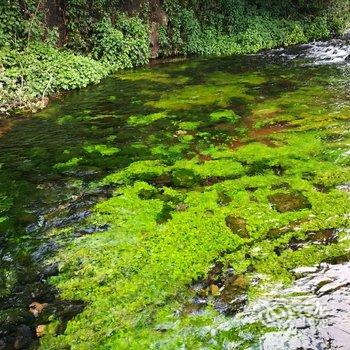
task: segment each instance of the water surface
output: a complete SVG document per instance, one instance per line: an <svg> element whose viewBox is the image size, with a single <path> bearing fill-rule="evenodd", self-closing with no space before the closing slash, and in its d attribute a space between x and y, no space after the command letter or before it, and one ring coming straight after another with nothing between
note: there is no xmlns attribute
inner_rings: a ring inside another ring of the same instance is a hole
<svg viewBox="0 0 350 350"><path fill-rule="evenodd" d="M348 271L349 235L349 146L349 65L344 61L350 46L339 41L258 55L187 60L119 73L98 85L60 97L41 113L0 121L0 339L0 349L37 347L36 326L47 325L42 347L59 349L74 344L80 349L136 348L187 349L243 349L247 348L282 349L314 348L337 349L347 345L349 309L344 306L344 298L348 298L348 284L337 281ZM325 300L320 300L317 312L311 308L318 290L330 281L338 287L326 293L342 311L344 318L324 309ZM308 289L300 290L299 278L305 278L310 273ZM29 307L33 302L45 306L38 316ZM324 271L325 267L331 277L319 284L315 281ZM300 275L294 270L303 266L310 266ZM319 333L325 322L331 331ZM305 306L294 311L295 300ZM341 324L342 331L334 332L334 324ZM302 294L302 301L294 297Z"/></svg>

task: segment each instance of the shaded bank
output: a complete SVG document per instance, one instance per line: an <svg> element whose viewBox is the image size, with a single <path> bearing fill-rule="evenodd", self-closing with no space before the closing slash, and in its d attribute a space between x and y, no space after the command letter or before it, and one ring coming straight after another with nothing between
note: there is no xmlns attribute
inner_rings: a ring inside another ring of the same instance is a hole
<svg viewBox="0 0 350 350"><path fill-rule="evenodd" d="M42 108L48 103L48 97L62 91L81 88L93 83L98 83L101 79L118 70L147 64L151 58L159 58L192 55L211 56L255 53L261 50L304 43L309 41L329 38L342 32L346 25L350 11L348 0L337 0L308 3L301 1L283 1L237 0L223 1L213 0L205 2L199 1L154 0L134 1L75 1L7 0L0 4L0 113L4 114L20 108L35 110Z"/></svg>

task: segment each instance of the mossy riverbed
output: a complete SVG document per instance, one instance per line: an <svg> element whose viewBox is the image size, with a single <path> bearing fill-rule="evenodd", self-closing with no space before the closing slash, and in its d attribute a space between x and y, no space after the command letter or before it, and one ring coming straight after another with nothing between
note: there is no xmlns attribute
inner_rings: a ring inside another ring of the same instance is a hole
<svg viewBox="0 0 350 350"><path fill-rule="evenodd" d="M258 349L262 337L276 328L257 319L247 324L240 323L238 315L249 305L272 291L275 285L289 287L297 277L293 270L302 266L315 266L322 262L336 263L349 261L349 114L349 65L313 65L297 60L292 62L258 55L216 59L191 60L124 72L108 79L99 86L68 95L34 116L0 122L0 201L1 253L0 320L6 326L0 333L7 344L16 342L19 325L26 324L32 332L37 325L44 326L40 341L31 345L46 349ZM34 301L46 306L40 315L29 314L28 307Z"/></svg>

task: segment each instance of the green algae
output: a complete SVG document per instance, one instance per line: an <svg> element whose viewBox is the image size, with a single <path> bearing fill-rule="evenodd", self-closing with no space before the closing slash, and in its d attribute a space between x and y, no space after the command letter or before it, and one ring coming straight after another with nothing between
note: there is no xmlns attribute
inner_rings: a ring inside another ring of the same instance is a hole
<svg viewBox="0 0 350 350"><path fill-rule="evenodd" d="M258 143L245 145L237 150L227 149L216 155L217 160L210 160L200 163L197 158L178 161L169 167L156 161L135 162L121 172L108 176L104 181L122 183L127 186L116 191L113 198L97 206L91 220L96 224L108 223L111 227L110 231L82 239L62 256L63 265L60 277L54 279L66 299L77 298L87 301L90 306L69 325L64 336L45 340L50 344L72 344L79 342L85 348L145 348L162 347L172 349L184 344L198 349L209 339L215 339L213 349L220 348L222 341L240 339L235 332L218 332L209 337L198 335L198 330L207 326L213 327L218 316L217 311L208 309L203 315L174 316L181 305L192 293L186 286L209 273L210 263L219 259L227 266L232 266L235 272L247 274L250 280L255 274L264 277L258 287L250 285L249 294L252 299L273 281L289 282L293 280L292 269L301 265L313 265L325 260L346 254L349 246L349 239L345 233L340 241L327 245L307 244L295 251L289 248L288 243L293 237L303 241L310 231L338 227L347 227L349 223L347 215L350 209L348 195L334 188L328 193L317 192L312 180L302 178L306 169L300 166L312 157L313 167L320 163L323 169L336 171L337 166L322 159L326 145L319 141L319 134L286 134L284 147L272 148ZM181 195L186 210L177 211L174 206L167 209L169 214L167 220L158 223L157 219L164 208L165 202L155 194L159 190L152 184L155 176L172 173L171 187L161 187L161 191L170 191L177 196L176 187L187 188ZM310 204L299 210L294 207L277 212L270 204L271 196L279 194L287 182L289 191L301 192ZM194 187L204 176L222 176L220 182L200 190ZM244 175L244 164L263 163L261 175ZM271 240L269 232L289 225L290 229ZM286 167L284 175L276 175L270 168L279 164ZM256 326L252 339L265 330L262 326ZM233 199L221 206L222 193ZM140 196L140 191L150 191L150 196ZM301 149L300 144L309 142L310 147ZM228 222L227 217L240 218Z"/></svg>
<svg viewBox="0 0 350 350"><path fill-rule="evenodd" d="M102 144L98 144L96 145L88 145L84 147L84 149L87 153L91 153L96 152L104 156L110 156L115 154L119 152L121 150L116 147L114 147Z"/></svg>
<svg viewBox="0 0 350 350"><path fill-rule="evenodd" d="M144 116L130 116L128 120L128 124L131 125L135 126L140 125L140 126L149 124L153 122L167 117L167 115L165 112L161 112L159 113L155 113Z"/></svg>
<svg viewBox="0 0 350 350"><path fill-rule="evenodd" d="M221 111L217 111L210 114L210 120L214 122L216 122L224 120L229 121L234 123L235 122L239 119L239 116L235 115L237 114L230 110L219 110Z"/></svg>
<svg viewBox="0 0 350 350"><path fill-rule="evenodd" d="M192 131L198 129L198 127L203 123L199 122L195 122L187 121L186 122L182 122L178 123L178 127L183 130L187 130Z"/></svg>
<svg viewBox="0 0 350 350"><path fill-rule="evenodd" d="M50 170L71 174L84 168L106 170L103 179L95 179L94 188L111 185L115 189L112 197L97 204L84 224L90 227L108 227L107 231L80 236L59 252L60 274L50 279L65 300L80 300L86 303L84 311L68 322L65 332L59 332L59 319L52 322L41 342L42 349L204 349L221 349L232 343L243 349L258 345L260 337L270 330L258 322L250 325L233 324L227 328L221 326L233 321L229 316L221 314L215 307L216 296L209 295L209 302L197 313L186 313L181 311L195 295L192 286L207 277L216 262L234 270L235 276L244 276L249 303L264 293L275 283L289 284L294 280L293 269L303 265L312 265L347 255L349 247L348 227L350 206L348 194L337 187L350 181L347 120L350 109L340 95L336 97L328 76L337 78L338 71L332 72L325 68L295 68L291 73L285 66L261 67L259 73L249 66L244 68L224 60L186 64L175 64L152 70L148 68L117 74L119 97L108 100L106 105L89 106L91 95L82 96L84 112L65 111L55 121L63 135L70 127L84 133L81 142L68 147L51 161ZM324 244L309 238L325 230L339 230L337 238ZM47 155L40 149L31 149L39 165ZM10 291L16 277L8 271L6 294ZM52 234L69 237L70 229L54 230ZM113 84L106 92L108 97L114 95L116 90ZM4 207L0 217L7 217L8 207ZM251 283L258 276L259 284ZM227 299L234 297L225 292Z"/></svg>

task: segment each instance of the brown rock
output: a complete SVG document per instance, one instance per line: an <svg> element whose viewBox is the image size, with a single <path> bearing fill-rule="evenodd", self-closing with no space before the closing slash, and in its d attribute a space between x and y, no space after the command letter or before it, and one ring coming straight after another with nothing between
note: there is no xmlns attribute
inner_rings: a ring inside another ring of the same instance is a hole
<svg viewBox="0 0 350 350"><path fill-rule="evenodd" d="M210 291L212 295L218 295L219 293L219 287L217 285L213 284L211 284L210 287Z"/></svg>
<svg viewBox="0 0 350 350"><path fill-rule="evenodd" d="M29 305L29 312L30 312L35 316L33 317L38 317L39 315L48 304L47 303L43 303L43 304L36 302L34 302Z"/></svg>
<svg viewBox="0 0 350 350"><path fill-rule="evenodd" d="M236 217L232 215L228 215L225 220L226 224L231 230L233 233L238 235L243 238L249 238L248 230L247 230L246 226L246 222L244 219Z"/></svg>
<svg viewBox="0 0 350 350"><path fill-rule="evenodd" d="M38 325L36 328L36 336L38 337L42 337L45 333L45 331L46 325Z"/></svg>
<svg viewBox="0 0 350 350"><path fill-rule="evenodd" d="M277 193L270 196L268 198L273 208L279 212L282 213L290 211L295 211L303 209L307 209L311 208L311 206L307 198L301 194L296 192L297 193Z"/></svg>

